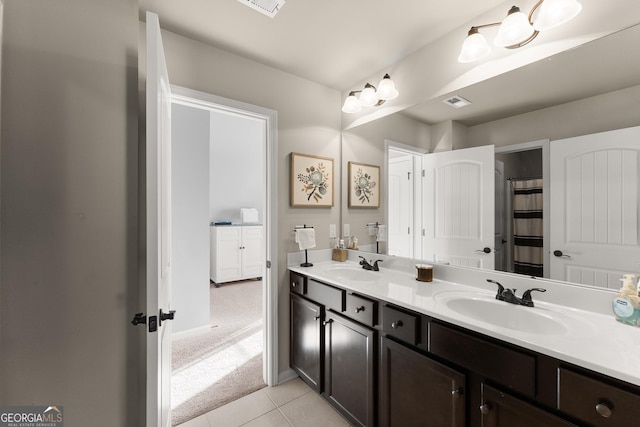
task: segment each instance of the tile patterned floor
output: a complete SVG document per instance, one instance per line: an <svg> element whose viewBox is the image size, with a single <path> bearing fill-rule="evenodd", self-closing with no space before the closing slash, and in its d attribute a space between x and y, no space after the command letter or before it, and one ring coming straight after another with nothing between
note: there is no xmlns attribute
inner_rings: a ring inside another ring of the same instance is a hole
<svg viewBox="0 0 640 427"><path fill-rule="evenodd" d="M340 415L322 398L314 392L301 379L297 378L275 387L267 387L180 425L180 427L237 427L241 426L256 427L348 427L349 423Z"/></svg>

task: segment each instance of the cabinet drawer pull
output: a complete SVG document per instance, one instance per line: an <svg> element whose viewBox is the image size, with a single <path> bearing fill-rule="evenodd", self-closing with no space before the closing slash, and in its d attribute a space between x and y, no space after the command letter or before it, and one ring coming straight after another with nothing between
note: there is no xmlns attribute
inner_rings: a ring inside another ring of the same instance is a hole
<svg viewBox="0 0 640 427"><path fill-rule="evenodd" d="M403 322L400 320L396 322L392 322L391 327L394 329L398 329L398 328L403 326Z"/></svg>
<svg viewBox="0 0 640 427"><path fill-rule="evenodd" d="M355 309L355 313L358 313L362 311L362 312L365 311L365 307L363 306L359 306L361 307L356 307Z"/></svg>
<svg viewBox="0 0 640 427"><path fill-rule="evenodd" d="M297 283L296 282L292 282L291 285L294 289L297 285Z"/></svg>
<svg viewBox="0 0 640 427"><path fill-rule="evenodd" d="M333 320L331 319L327 319L329 320L323 321L323 326L325 326L333 322Z"/></svg>
<svg viewBox="0 0 640 427"><path fill-rule="evenodd" d="M601 402L595 406L595 409L598 414L604 418L610 418L612 414L612 410L608 404Z"/></svg>
<svg viewBox="0 0 640 427"><path fill-rule="evenodd" d="M458 398L464 394L463 390L461 387L451 391L451 393L454 398Z"/></svg>
<svg viewBox="0 0 640 427"><path fill-rule="evenodd" d="M479 407L480 411L483 415L488 415L491 411L491 407L487 402Z"/></svg>

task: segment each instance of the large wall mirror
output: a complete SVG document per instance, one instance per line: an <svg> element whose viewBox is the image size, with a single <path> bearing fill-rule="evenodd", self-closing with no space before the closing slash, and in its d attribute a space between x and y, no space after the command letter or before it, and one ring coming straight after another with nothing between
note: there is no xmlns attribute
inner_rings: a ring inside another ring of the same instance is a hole
<svg viewBox="0 0 640 427"><path fill-rule="evenodd" d="M640 220L638 198L640 194L640 130L631 128L640 126L640 56L632 54L640 39L640 26L636 25L568 51L394 114L343 132L342 149L342 223L349 225L348 234L356 236L361 250L480 268L489 268L615 289L619 287L619 272L640 272ZM376 208L347 206L348 161L380 166L380 206ZM466 248L466 255L454 254L448 249L469 235L483 235ZM454 109L442 101L453 96L464 97L473 103L469 107ZM576 175L592 181L592 186L576 186ZM581 155L567 150L571 145L585 147ZM603 150L610 140L621 141L613 150ZM602 267L589 268L602 257L608 259ZM566 245L567 238L584 241L582 245ZM578 159L578 163L567 160L558 161L559 156ZM603 218L605 226L597 229L594 224ZM440 241L443 234L453 237L452 241ZM549 210L559 206L567 211L559 213ZM584 212L575 217L577 204ZM530 206L531 199L538 199L538 206ZM570 168L560 170L554 161ZM514 196L514 187L523 197ZM477 231L487 226L490 232ZM468 207L463 213L460 205Z"/></svg>

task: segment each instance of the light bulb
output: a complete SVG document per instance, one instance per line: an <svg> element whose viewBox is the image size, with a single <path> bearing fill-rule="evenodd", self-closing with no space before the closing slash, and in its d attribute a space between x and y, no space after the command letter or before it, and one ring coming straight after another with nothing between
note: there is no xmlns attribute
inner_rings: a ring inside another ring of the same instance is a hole
<svg viewBox="0 0 640 427"><path fill-rule="evenodd" d="M491 48L485 37L478 32L477 28L472 28L469 33L462 46L461 51L458 57L458 62L463 63L467 63L476 61L490 54Z"/></svg>
<svg viewBox="0 0 640 427"><path fill-rule="evenodd" d="M572 19L580 13L582 9L582 5L576 0L545 0L541 5L534 23L534 28L539 31L546 30L562 25Z"/></svg>
<svg viewBox="0 0 640 427"><path fill-rule="evenodd" d="M535 32L535 30L524 13L522 13L518 7L513 6L506 17L501 24L497 35L494 44L501 47L507 47L517 45L526 40Z"/></svg>
<svg viewBox="0 0 640 427"><path fill-rule="evenodd" d="M396 98L399 94L395 87L395 83L390 78L389 74L386 74L380 82L376 93L376 97L381 100L388 100Z"/></svg>
<svg viewBox="0 0 640 427"><path fill-rule="evenodd" d="M378 96L377 98L375 87L368 83L367 83L362 91L360 95L359 101L361 106L374 106L378 101Z"/></svg>
<svg viewBox="0 0 640 427"><path fill-rule="evenodd" d="M355 92L351 91L349 95L345 100L345 102L342 108L342 111L346 113L356 113L360 111L361 109L361 105L358 99L355 95Z"/></svg>

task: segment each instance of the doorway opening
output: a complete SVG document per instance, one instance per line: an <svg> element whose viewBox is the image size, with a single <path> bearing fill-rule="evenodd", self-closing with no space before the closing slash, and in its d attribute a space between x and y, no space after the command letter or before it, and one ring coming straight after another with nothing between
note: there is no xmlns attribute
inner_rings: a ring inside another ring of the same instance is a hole
<svg viewBox="0 0 640 427"><path fill-rule="evenodd" d="M206 164L203 189L190 184L173 193L181 199L190 195L192 204L174 209L177 218L183 210L198 209L206 218L205 234L199 217L198 239L206 238L206 248L197 252L187 245L173 247L176 253L192 251L189 262L198 257L202 261L197 268L206 267L208 290L199 276L198 296L191 296L176 298L176 293L182 292L180 280L174 280L174 301L178 304L182 298L184 312L206 304L206 321L204 325L181 331L174 335L172 390L173 425L188 420L267 385L275 385L277 378L277 306L276 272L269 267L276 257L275 227L277 216L275 190L275 166L277 115L275 111L180 87L172 87L172 103L177 111L200 114L207 140L207 153L199 153L204 160L190 154L195 164ZM237 229L238 237L248 241L233 247L247 250L238 252L238 261L247 265L237 277L227 274L222 281L217 275L217 283L208 282L213 276L211 256L215 251L213 228L230 235ZM190 133L197 127L189 123L186 127ZM244 261L249 253L252 263ZM177 279L190 279L184 275ZM254 239L258 230L260 238Z"/></svg>
<svg viewBox="0 0 640 427"><path fill-rule="evenodd" d="M495 270L510 272L540 277L549 277L548 273L549 203L549 168L547 163L549 146L548 139L527 143L495 148Z"/></svg>

